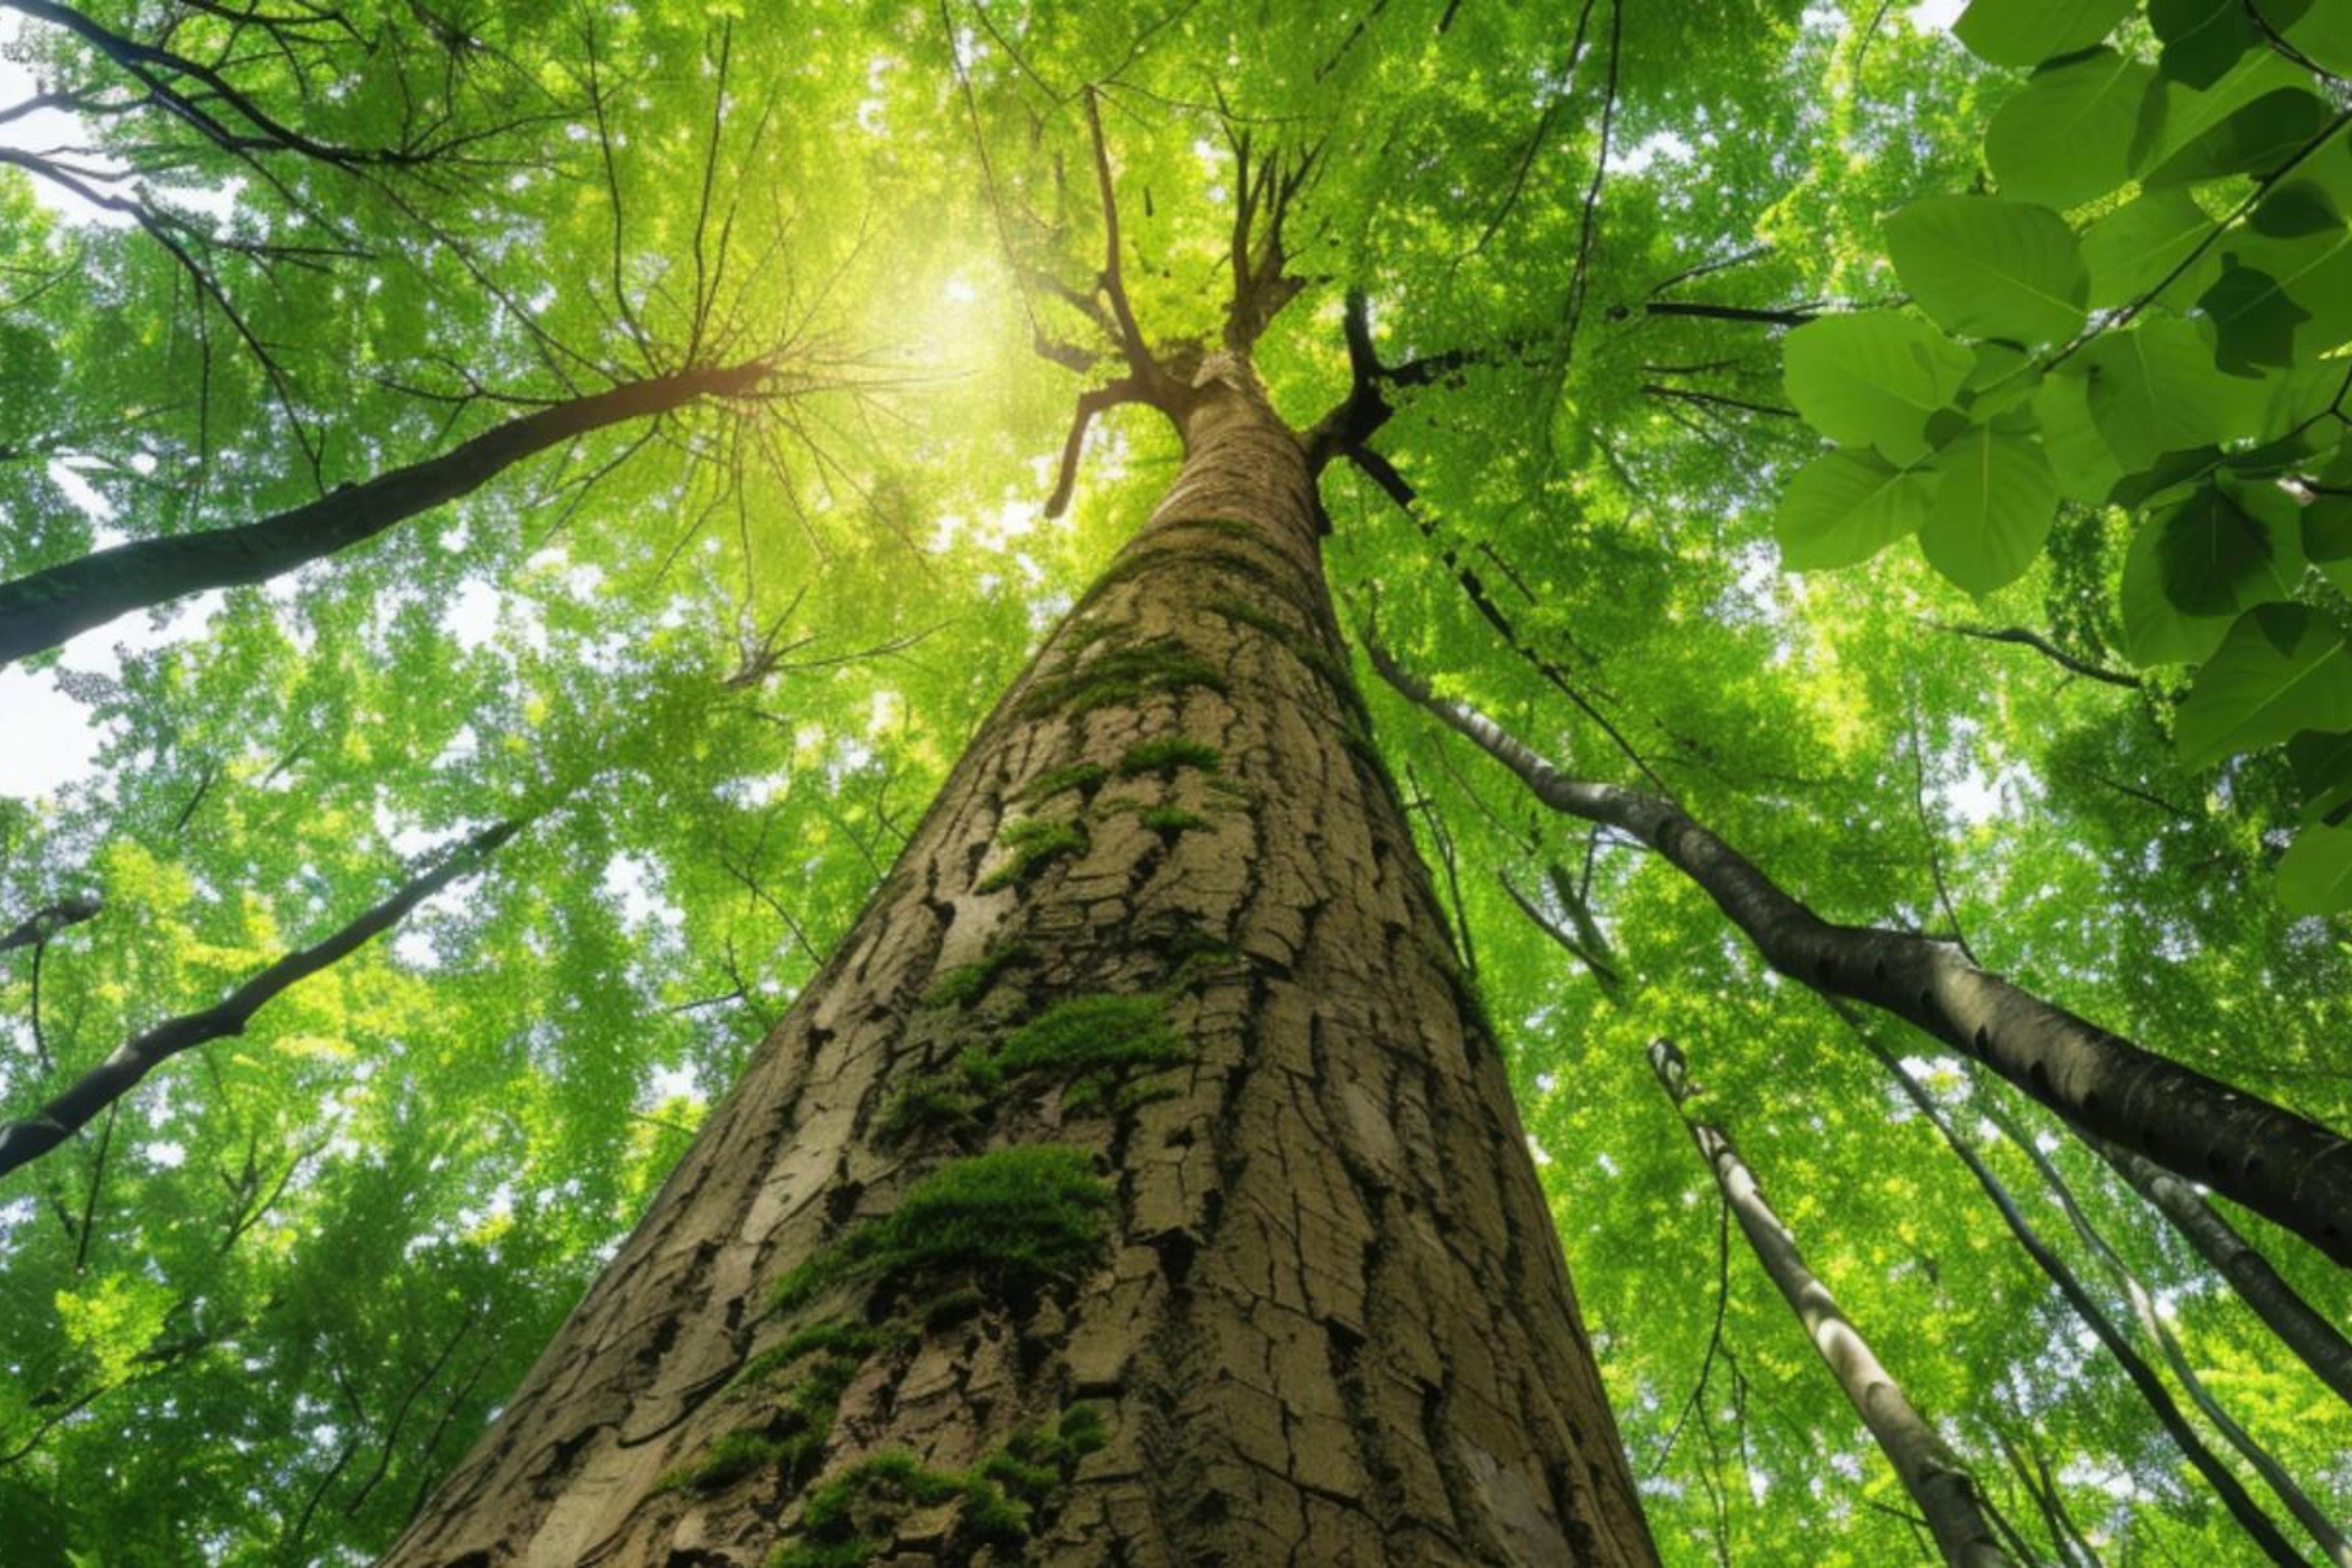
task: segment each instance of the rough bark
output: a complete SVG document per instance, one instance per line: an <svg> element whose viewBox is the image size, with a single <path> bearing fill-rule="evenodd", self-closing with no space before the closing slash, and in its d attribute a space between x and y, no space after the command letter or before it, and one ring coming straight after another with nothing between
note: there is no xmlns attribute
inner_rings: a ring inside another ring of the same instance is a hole
<svg viewBox="0 0 2352 1568"><path fill-rule="evenodd" d="M2158 1209L2238 1294L2241 1300L2338 1396L2352 1405L2352 1342L2281 1277L2263 1256L2187 1183L2132 1152L2094 1138L2089 1144Z"/></svg>
<svg viewBox="0 0 2352 1568"><path fill-rule="evenodd" d="M1971 1475L1921 1415L1808 1265L1793 1237L1767 1201L1752 1172L1720 1129L1688 1113L1685 1060L1677 1047L1663 1038L1650 1047L1650 1061L1661 1085L1678 1110L1733 1215L1767 1274L1798 1318L1812 1343L1919 1510L1944 1561L1954 1568L2012 1568L2013 1560L2002 1548Z"/></svg>
<svg viewBox="0 0 2352 1568"><path fill-rule="evenodd" d="M669 413L702 398L748 395L771 374L764 363L691 368L580 397L509 420L439 456L335 490L313 501L247 524L128 542L0 584L0 666L43 650L114 617L214 588L256 584L373 537L401 521L466 495L528 457L606 426Z"/></svg>
<svg viewBox="0 0 2352 1568"><path fill-rule="evenodd" d="M1318 559L1312 489L1300 442L1266 407L1245 364L1213 356L1183 409L1187 458L1168 497L984 724L855 931L762 1047L633 1235L480 1443L386 1560L396 1568L535 1565L1031 1562L1062 1564L1634 1564L1654 1561L1495 1047L1466 989L1344 664ZM871 1258L941 1184L1013 1150L1075 1149L1107 1182L1098 1254L1023 1279L1007 1265L895 1275ZM1166 1027L1134 1073L1019 1069L1043 1027L1094 1005L1154 1013ZM790 1335L825 1321L881 1331L829 1358L830 1384L761 1379ZM1031 1457L1013 1524L982 1518L1008 1451ZM1101 1446L1084 1455L1035 1439L1085 1407L1100 1415Z"/></svg>
<svg viewBox="0 0 2352 1568"><path fill-rule="evenodd" d="M2305 1118L2143 1048L1979 967L1950 944L1910 932L1828 922L1668 799L1610 784L1571 779L1469 704L1441 697L1374 644L1372 660L1392 687L1509 767L1537 797L1556 811L1622 829L1651 847L1709 896L1773 968L1830 997L1857 1001L1895 1016L1993 1070L2076 1126L2200 1182L2300 1235L2339 1263L2352 1263L2352 1142Z"/></svg>

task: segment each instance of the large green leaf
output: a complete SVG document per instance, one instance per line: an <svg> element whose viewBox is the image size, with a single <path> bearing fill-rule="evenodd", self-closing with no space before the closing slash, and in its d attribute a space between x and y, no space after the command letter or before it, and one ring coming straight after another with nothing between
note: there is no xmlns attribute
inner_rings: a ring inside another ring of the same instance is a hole
<svg viewBox="0 0 2352 1568"><path fill-rule="evenodd" d="M2133 8L2132 0L1972 0L1953 28L1956 35L1978 57L1997 65L2028 68L2100 42Z"/></svg>
<svg viewBox="0 0 2352 1568"><path fill-rule="evenodd" d="M2123 470L2098 429L2088 402L2088 379L2085 374L2060 373L2043 376L2033 395L2032 409L2041 433L2043 448L2063 496L2089 505L2105 502L2122 475Z"/></svg>
<svg viewBox="0 0 2352 1568"><path fill-rule="evenodd" d="M1948 330L1965 335L2031 342L2062 341L2084 324L2089 281L2077 241L2062 218L2046 207L1989 197L1936 196L1913 202L1886 221L1888 249L1902 284L1928 315Z"/></svg>
<svg viewBox="0 0 2352 1568"><path fill-rule="evenodd" d="M2166 76L2190 88L2209 88L2250 51L2261 46L2260 36L2245 12L2244 0L2149 0L2147 13L2150 25L2163 43L2160 65Z"/></svg>
<svg viewBox="0 0 2352 1568"><path fill-rule="evenodd" d="M2304 86L2279 87L2231 111L2225 118L2154 163L2142 178L2145 185L2154 189L2235 174L2266 174L2284 164L2320 132L2332 117L2328 104Z"/></svg>
<svg viewBox="0 0 2352 1568"><path fill-rule="evenodd" d="M2110 309L2132 303L2161 289L2158 300L2193 299L2220 263L2218 254L2198 255L2198 247L2214 229L2215 222L2188 192L2175 189L2145 194L2101 216L2084 231L2080 244L2090 276L2088 303L2095 309Z"/></svg>
<svg viewBox="0 0 2352 1568"><path fill-rule="evenodd" d="M2224 343L2255 363L2284 365L2337 346L2352 331L2352 226L2346 224L2336 195L2315 180L2291 182L2255 212L2251 233L2233 237L2230 250L2233 271L2247 274L2239 288L2200 304L2214 319Z"/></svg>
<svg viewBox="0 0 2352 1568"><path fill-rule="evenodd" d="M2143 100L2157 77L2151 67L2104 47L2042 69L1997 112L1985 133L1986 159L2004 196L2059 207L2071 206L2119 186L2128 178Z"/></svg>
<svg viewBox="0 0 2352 1568"><path fill-rule="evenodd" d="M1857 563L1918 528L1927 514L1931 484L1921 470L1897 468L1871 451L1839 450L1823 455L1804 466L1785 489L1773 521L1785 568L1801 571L1833 568Z"/></svg>
<svg viewBox="0 0 2352 1568"><path fill-rule="evenodd" d="M2339 591L2352 594L2352 496L2333 493L2319 496L2302 510L2300 532L2304 549L2310 561Z"/></svg>
<svg viewBox="0 0 2352 1568"><path fill-rule="evenodd" d="M2179 713L2177 741L2182 764L2200 768L2230 755L2284 742L2302 730L2336 731L2352 728L2352 661L2340 633L2326 617L2302 605L2276 604L2258 606L2240 616L2200 669Z"/></svg>
<svg viewBox="0 0 2352 1568"><path fill-rule="evenodd" d="M1948 579L1974 595L1989 594L2021 576L2039 553L2053 522L2059 498L2058 483L2039 445L2030 437L1981 426L1972 428L1937 452L1928 468L1937 479L1933 501L1920 527L1921 547L1929 563Z"/></svg>
<svg viewBox="0 0 2352 1568"><path fill-rule="evenodd" d="M2125 653L2138 667L2200 663L2215 649L2228 632L2234 612L2204 616L2181 610L2167 591L2160 548L2165 535L2162 520L2151 519L2142 523L2127 547L2118 594Z"/></svg>
<svg viewBox="0 0 2352 1568"><path fill-rule="evenodd" d="M2274 485L2241 483L2218 478L2202 484L2188 500L2160 514L2155 521L2158 563L2165 596L2182 613L2197 616L2227 616L2256 605L2290 596L2304 575L2305 563L2294 502Z"/></svg>
<svg viewBox="0 0 2352 1568"><path fill-rule="evenodd" d="M2136 162L2142 169L2160 169L2221 130L2236 114L2272 93L2309 90L2309 76L2267 47L2255 47L2238 54L2209 82L2193 85L2167 72L2167 79L2145 100Z"/></svg>
<svg viewBox="0 0 2352 1568"><path fill-rule="evenodd" d="M2303 820L2337 826L2352 805L2352 733L2305 731L2292 738L2286 745L2286 755L2303 797Z"/></svg>
<svg viewBox="0 0 2352 1568"><path fill-rule="evenodd" d="M2305 915L2330 914L2352 907L2352 826L2317 826L2303 827L2280 860L2275 875L2279 902L2291 913Z"/></svg>
<svg viewBox="0 0 2352 1568"><path fill-rule="evenodd" d="M2162 453L2186 450L2252 436L2260 424L2260 384L2225 374L2216 365L2213 352L2196 322L2161 318L2127 330L2106 332L2090 343L2079 356L2088 370L2090 409L2116 459L2127 472L2146 468Z"/></svg>
<svg viewBox="0 0 2352 1568"><path fill-rule="evenodd" d="M2263 367L2285 367L2294 363L2296 331L2312 314L2296 302L2279 279L2263 271L2239 264L2233 255L2221 274L2199 299L2199 307L2214 326L2217 336L2216 366L2231 374L2259 375Z"/></svg>
<svg viewBox="0 0 2352 1568"><path fill-rule="evenodd" d="M1927 425L1936 410L1948 406L1973 365L1969 353L1925 323L1895 312L1881 310L1821 318L1790 332L1784 346L1784 379L1790 399L1813 427L1841 444L1873 447L1896 462L1908 462L1927 454Z"/></svg>
<svg viewBox="0 0 2352 1568"><path fill-rule="evenodd" d="M2284 39L2309 60L2340 78L2352 78L2352 10L2338 0L2316 0L2304 10L2302 16L2283 28ZM2262 0L2258 7L2267 16L2275 16L2285 9L2274 0Z"/></svg>

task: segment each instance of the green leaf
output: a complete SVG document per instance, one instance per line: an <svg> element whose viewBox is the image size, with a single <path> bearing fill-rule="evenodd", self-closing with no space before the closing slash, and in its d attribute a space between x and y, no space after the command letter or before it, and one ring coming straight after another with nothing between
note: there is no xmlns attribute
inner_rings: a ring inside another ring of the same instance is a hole
<svg viewBox="0 0 2352 1568"><path fill-rule="evenodd" d="M2021 577L2039 553L2053 522L2059 498L2057 480L2038 443L2028 437L1979 426L1937 452L1928 466L1937 481L1932 505L1919 529L1923 553L1940 574L1973 595L1986 595Z"/></svg>
<svg viewBox="0 0 2352 1568"><path fill-rule="evenodd" d="M2105 332L2088 345L2080 356L2088 370L2090 409L2116 458L2127 472L2147 468L2159 455L2252 436L2259 426L2259 385L2225 375L2215 365L2213 353L2197 324L2180 320L2155 320L2126 331Z"/></svg>
<svg viewBox="0 0 2352 1568"><path fill-rule="evenodd" d="M2227 756L2281 742L2302 730L2336 731L2352 728L2352 658L2336 627L2315 611L2298 604L2261 605L2239 617L2199 671L2179 714L2177 739L2181 764L2193 768L2209 765Z"/></svg>
<svg viewBox="0 0 2352 1568"><path fill-rule="evenodd" d="M2352 227L2344 223L2336 198L2316 182L2297 181L2255 212L2255 232L2231 248L2231 260L2262 280L2263 288L2244 287L2236 294L2206 307L2230 343L2272 345L2284 334L2292 347L2289 358L2261 363L2285 363L2296 356L2313 357L2352 336Z"/></svg>
<svg viewBox="0 0 2352 1568"><path fill-rule="evenodd" d="M2302 543L2308 559L2339 591L2352 593L2352 496L2330 494L2319 496L2302 510L2300 521Z"/></svg>
<svg viewBox="0 0 2352 1568"><path fill-rule="evenodd" d="M2141 525L2127 548L2118 594L2126 656L2137 667L2199 663L2211 654L2227 634L2234 613L2206 616L2182 611L2166 590L2160 548L2164 532L2160 520L2152 519Z"/></svg>
<svg viewBox="0 0 2352 1568"><path fill-rule="evenodd" d="M2302 816L2306 823L2323 823L2331 826L2340 825L2348 810L2352 812L2352 734L2305 731L2290 739L2285 752L2303 798Z"/></svg>
<svg viewBox="0 0 2352 1568"><path fill-rule="evenodd" d="M2063 208L2111 191L2128 180L2142 103L2157 77L2153 68L2105 47L2042 69L1996 113L1985 134L1985 156L2003 196Z"/></svg>
<svg viewBox="0 0 2352 1568"><path fill-rule="evenodd" d="M2338 0L2320 0L2305 10L2302 17L2283 27L2284 39L2308 59L2338 78L2352 77L2352 12ZM2273 19L2283 8L2273 0L2266 0L2261 9Z"/></svg>
<svg viewBox="0 0 2352 1568"><path fill-rule="evenodd" d="M1988 197L1935 196L1914 202L1887 220L1885 230L1889 252L1903 285L1929 317L1954 333L2028 342L2061 341L2084 322L2089 283L2078 243L2062 218L2046 207Z"/></svg>
<svg viewBox="0 0 2352 1568"><path fill-rule="evenodd" d="M2200 297L2199 307L2217 328L2217 367L2233 374L2258 374L2263 366L2285 367L2293 363L2296 328L2312 318L2270 274L2240 265L2233 255L2213 284Z"/></svg>
<svg viewBox="0 0 2352 1568"><path fill-rule="evenodd" d="M1930 485L1925 474L1916 469L1898 469L1872 452L1843 449L1819 457L1801 469L1784 491L1773 522L1785 569L1798 571L1827 569L1857 563L1917 529L1927 514Z"/></svg>
<svg viewBox="0 0 2352 1568"><path fill-rule="evenodd" d="M2073 53L2100 42L2132 10L2132 0L1972 0L1952 30L1964 45L1981 58L1997 65L2032 67L2056 57Z"/></svg>
<svg viewBox="0 0 2352 1568"><path fill-rule="evenodd" d="M2278 88L2231 111L2228 116L2166 156L2141 177L2144 185L2152 189L2235 174L2267 174L2311 142L2329 121L2332 113L2326 102L2302 86Z"/></svg>
<svg viewBox="0 0 2352 1568"><path fill-rule="evenodd" d="M2209 88L2249 52L2261 45L2260 36L2244 12L2244 0L2149 0L2148 16L2151 26L2162 41L2161 68L2167 77L2193 88Z"/></svg>
<svg viewBox="0 0 2352 1568"><path fill-rule="evenodd" d="M2282 91L2308 91L2308 76L2267 47L2252 47L2236 56L2208 83L2195 86L2167 72L2167 79L2145 100L2136 163L2144 169L2161 169L2221 129L2232 117L2266 96ZM2250 124L2244 131L2250 132L2259 126Z"/></svg>
<svg viewBox="0 0 2352 1568"><path fill-rule="evenodd" d="M2044 376L2034 393L2032 407L2041 433L2043 448L2063 497L2088 504L2101 504L2107 499L2123 472L2100 432L2090 410L2087 376L2063 373Z"/></svg>
<svg viewBox="0 0 2352 1568"><path fill-rule="evenodd" d="M1811 426L1833 440L1849 446L1870 446L1899 463L1924 457L1930 448L1925 434L1930 416L1949 404L1973 365L1969 353L1921 321L1892 311L1880 310L1822 318L1792 331L1784 345L1784 380L1790 400Z"/></svg>
<svg viewBox="0 0 2352 1568"><path fill-rule="evenodd" d="M2219 268L2219 258L2210 253L2192 263L2189 260L2216 225L2187 191L2174 189L2145 194L2095 220L2082 236L2082 249L2090 276L2088 304L2102 310L2126 305L2165 286L2161 299L2193 298L2204 277ZM2167 283L2185 263L2188 267L2181 279Z"/></svg>
<svg viewBox="0 0 2352 1568"><path fill-rule="evenodd" d="M2305 568L2293 501L2274 485L2247 487L2209 479L2188 500L2156 519L2158 561L2165 596L2185 615L2222 617L2293 593Z"/></svg>
<svg viewBox="0 0 2352 1568"><path fill-rule="evenodd" d="M2281 905L2292 915L2323 915L2352 908L2352 827L2319 825L2302 828L2281 859L2275 871L2277 893Z"/></svg>

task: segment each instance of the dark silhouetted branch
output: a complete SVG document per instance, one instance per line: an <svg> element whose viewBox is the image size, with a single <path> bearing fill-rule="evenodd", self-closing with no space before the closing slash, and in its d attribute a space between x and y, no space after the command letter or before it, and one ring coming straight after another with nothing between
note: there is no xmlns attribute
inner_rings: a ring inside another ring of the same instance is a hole
<svg viewBox="0 0 2352 1568"><path fill-rule="evenodd" d="M523 819L499 823L467 838L432 869L412 879L394 894L313 945L281 956L209 1009L171 1018L121 1046L31 1118L0 1126L0 1177L57 1147L173 1056L209 1041L241 1035L257 1010L299 982L327 968L395 925L416 906L454 881L479 868L485 858L521 829Z"/></svg>

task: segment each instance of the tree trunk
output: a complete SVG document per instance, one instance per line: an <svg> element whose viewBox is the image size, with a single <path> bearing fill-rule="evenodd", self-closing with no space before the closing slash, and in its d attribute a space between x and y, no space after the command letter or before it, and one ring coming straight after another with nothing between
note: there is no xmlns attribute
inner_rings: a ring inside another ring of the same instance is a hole
<svg viewBox="0 0 2352 1568"><path fill-rule="evenodd" d="M2001 1548L1971 1476L1915 1407L1807 1264L1793 1237L1767 1201L1752 1173L1719 1128L1685 1114L1685 1124L1734 1216L1767 1274L1799 1319L1812 1343L1924 1517L1944 1561L1954 1568L2011 1568L2012 1558ZM1650 1047L1650 1062L1668 1098L1682 1110L1689 1091L1684 1056L1671 1042L1660 1039Z"/></svg>
<svg viewBox="0 0 2352 1568"><path fill-rule="evenodd" d="M1319 568L1312 488L1299 440L1267 407L1246 363L1213 355L1182 420L1188 456L1170 494L987 721L856 930L761 1048L632 1237L478 1446L386 1560L401 1568L654 1563L798 1567L848 1563L1636 1564L1655 1562L1495 1047L1465 987L1348 672Z"/></svg>
<svg viewBox="0 0 2352 1568"><path fill-rule="evenodd" d="M2290 1514L2306 1530L2334 1568L2352 1568L2352 1542L2281 1463L2213 1395L2143 1281L2094 1223L2063 1173L1994 1095L1977 1097L1973 1105L2029 1160L2081 1241L2124 1295L2146 1339L2155 1345L2176 1382L2210 1425L2246 1461Z"/></svg>
<svg viewBox="0 0 2352 1568"><path fill-rule="evenodd" d="M2168 1220L2241 1298L2326 1384L2348 1404L2352 1404L2352 1343L2275 1271L2267 1259L2187 1183L2137 1154L2102 1139L2092 1138L2087 1142Z"/></svg>
<svg viewBox="0 0 2352 1568"><path fill-rule="evenodd" d="M1979 967L1949 943L1903 931L1832 923L1784 890L1759 868L1665 797L1569 777L1470 704L1441 696L1375 643L1370 650L1375 668L1400 694L1446 723L1514 772L1535 796L1553 810L1624 831L1650 847L1709 896L1774 969L1809 986L1832 1004L1849 998L1892 1014L2008 1079L2088 1136L2104 1138L2199 1181L2300 1235L2337 1262L2352 1266L2352 1140L2128 1041Z"/></svg>
<svg viewBox="0 0 2352 1568"><path fill-rule="evenodd" d="M2234 1473L2211 1451L2187 1419L2158 1376L2042 1236L2029 1223L2016 1201L1968 1138L1905 1065L1847 1017L1864 1045L1895 1079L1904 1094L1973 1176L2020 1245L2121 1368L2179 1450L2210 1486L2263 1556L2281 1568L2310 1567L2246 1490ZM2055 1483L2044 1473L2045 1485L2053 1500L2057 1497Z"/></svg>

